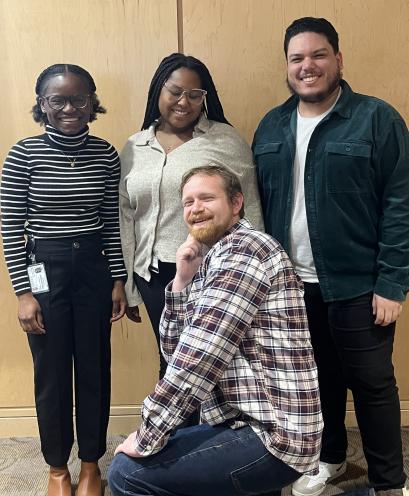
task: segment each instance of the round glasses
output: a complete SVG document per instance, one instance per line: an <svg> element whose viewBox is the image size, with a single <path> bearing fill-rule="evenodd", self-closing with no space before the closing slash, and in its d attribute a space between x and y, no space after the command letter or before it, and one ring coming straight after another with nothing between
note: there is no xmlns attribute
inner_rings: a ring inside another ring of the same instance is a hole
<svg viewBox="0 0 409 496"><path fill-rule="evenodd" d="M42 96L43 99L46 100L50 108L54 110L62 110L66 106L68 102L76 109L81 109L86 107L88 103L90 95L76 95L70 96L52 95L47 96Z"/></svg>
<svg viewBox="0 0 409 496"><path fill-rule="evenodd" d="M177 102L184 96L186 97L189 102L193 105L197 105L198 106L202 104L208 91L201 89L196 89L186 90L176 85L166 82L163 85L167 90L172 98Z"/></svg>

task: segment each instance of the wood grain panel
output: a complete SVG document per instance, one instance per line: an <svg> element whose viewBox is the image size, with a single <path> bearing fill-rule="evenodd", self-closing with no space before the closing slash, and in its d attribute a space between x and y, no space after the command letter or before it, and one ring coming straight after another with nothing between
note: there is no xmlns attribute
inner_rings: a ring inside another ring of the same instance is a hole
<svg viewBox="0 0 409 496"><path fill-rule="evenodd" d="M287 99L289 95L285 82L286 77L283 47L283 40L286 27L295 19L305 16L325 17L333 23L340 36L340 48L344 55L345 77L357 92L375 95L393 104L408 122L409 118L409 66L403 62L409 50L409 3L405 0L373 0L364 3L353 0L255 0L251 1L223 0L183 0L184 46L185 52L198 57L208 65L215 81L229 121L251 142L254 131L259 121L266 111ZM407 358L409 351L409 310L407 305L399 322L395 348L396 371L402 400L409 400L409 378L407 372Z"/></svg>
<svg viewBox="0 0 409 496"><path fill-rule="evenodd" d="M83 66L93 75L102 104L107 107L108 113L91 125L91 132L112 142L119 150L129 135L140 129L145 107L148 86L159 61L171 51L177 51L177 26L176 1L170 0L86 0L0 0L0 79L3 107L0 117L1 140L0 145L1 164L8 150L18 139L41 132L41 128L33 121L29 112L35 101L34 87L37 76L46 67L54 63L67 62ZM112 333L113 363L113 389L112 404L139 404L151 390L156 380L158 365L156 345L147 316L143 313L143 325L138 326L125 319L114 325ZM19 328L16 317L16 299L12 291L1 253L0 272L0 326L2 341L0 352L0 407L28 407L33 405L32 362L25 335Z"/></svg>

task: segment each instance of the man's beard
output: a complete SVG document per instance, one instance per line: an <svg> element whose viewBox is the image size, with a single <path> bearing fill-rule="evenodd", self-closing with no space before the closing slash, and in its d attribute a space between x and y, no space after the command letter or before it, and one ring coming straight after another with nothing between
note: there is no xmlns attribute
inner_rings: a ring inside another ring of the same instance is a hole
<svg viewBox="0 0 409 496"><path fill-rule="evenodd" d="M295 94L299 97L301 101L308 103L318 103L323 101L334 92L340 85L340 81L342 77L342 72L338 69L338 70L333 79L329 81L329 85L327 89L317 93L313 94L304 95L299 93L297 93L296 89L292 86L287 77L286 82L288 88L291 93Z"/></svg>
<svg viewBox="0 0 409 496"><path fill-rule="evenodd" d="M210 222L205 227L199 228L195 228L189 224L189 233L198 241L208 246L212 246L223 237L229 226L228 224L214 224L211 219ZM197 218L194 220L198 220Z"/></svg>

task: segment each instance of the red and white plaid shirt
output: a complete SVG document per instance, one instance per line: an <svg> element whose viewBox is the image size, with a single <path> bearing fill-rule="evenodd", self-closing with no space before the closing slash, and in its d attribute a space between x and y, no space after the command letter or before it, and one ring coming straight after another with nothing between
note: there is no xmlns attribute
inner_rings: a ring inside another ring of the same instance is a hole
<svg viewBox="0 0 409 496"><path fill-rule="evenodd" d="M296 470L303 473L316 469L318 465L322 427L317 372L312 350L303 298L302 284L293 269L288 257L279 244L270 235L254 230L244 218L209 250L191 284L181 292L171 292L171 283L166 290L166 303L161 323L161 342L163 352L168 361L166 376L156 385L155 391L145 399L142 411L142 424L136 436L135 449L143 455L150 455L160 450L166 443L171 431L200 407L202 421L214 425L227 422L233 429L249 424L262 441L268 451Z"/></svg>

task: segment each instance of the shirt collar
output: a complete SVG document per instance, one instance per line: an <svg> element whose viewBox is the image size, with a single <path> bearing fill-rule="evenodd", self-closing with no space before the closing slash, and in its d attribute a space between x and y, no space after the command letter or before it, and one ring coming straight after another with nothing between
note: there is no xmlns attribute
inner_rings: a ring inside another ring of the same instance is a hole
<svg viewBox="0 0 409 496"><path fill-rule="evenodd" d="M160 118L154 121L149 127L136 135L134 143L137 146L154 145L156 137L155 135L158 124L159 126ZM206 116L202 113L197 123L194 128L193 133L193 138L205 133L210 129L210 123Z"/></svg>
<svg viewBox="0 0 409 496"><path fill-rule="evenodd" d="M69 151L75 151L81 149L88 140L89 132L89 127L87 126L81 130L78 134L72 135L67 135L62 133L47 123L45 130L46 132L45 136L50 145Z"/></svg>
<svg viewBox="0 0 409 496"><path fill-rule="evenodd" d="M342 92L336 104L331 113L338 113L341 117L348 118L351 116L351 112L350 101L353 95L353 92L351 88L345 80L341 80L340 85L342 89ZM299 102L299 98L297 95L293 95L281 106L281 112L284 117L287 114L291 114L297 107Z"/></svg>
<svg viewBox="0 0 409 496"><path fill-rule="evenodd" d="M226 230L226 235L229 234L230 234L244 227L244 228L249 229L254 229L250 222L245 217L241 219L236 223L227 231Z"/></svg>

